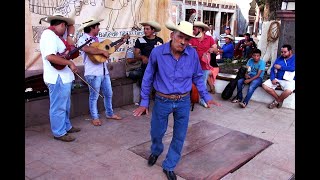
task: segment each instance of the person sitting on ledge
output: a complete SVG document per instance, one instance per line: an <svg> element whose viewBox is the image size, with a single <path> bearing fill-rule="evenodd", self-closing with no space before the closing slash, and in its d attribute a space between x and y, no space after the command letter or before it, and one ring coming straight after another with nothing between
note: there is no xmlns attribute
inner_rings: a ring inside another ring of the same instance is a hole
<svg viewBox="0 0 320 180"><path fill-rule="evenodd" d="M245 33L244 36L245 38L241 40L237 44L235 49L238 50L242 51L242 57L246 59L249 59L251 56L254 49L256 49L256 45L253 39L254 38L251 38L249 33Z"/></svg>
<svg viewBox="0 0 320 180"><path fill-rule="evenodd" d="M281 56L277 58L272 66L270 73L270 79L269 79L262 84L263 89L269 94L273 96L275 98L273 102L267 106L269 107L267 108L273 109L274 107L281 108L284 100L285 99L290 95L292 94L295 89L295 56L293 53L291 45L286 44L281 47ZM279 97L275 90L279 85L283 91Z"/></svg>
<svg viewBox="0 0 320 180"><path fill-rule="evenodd" d="M233 100L232 103L237 103L239 102L240 107L245 108L248 104L249 101L257 87L259 87L262 83L263 78L265 70L265 64L264 60L260 59L261 55L261 51L259 49L255 49L253 52L252 57L248 61L246 65L247 69L247 73L246 73L244 78L239 79L237 83L237 94L236 99ZM243 96L242 93L242 89L243 89L245 84L249 84L249 86L247 94L243 101L242 100Z"/></svg>
<svg viewBox="0 0 320 180"><path fill-rule="evenodd" d="M217 63L221 63L225 62L226 59L230 59L232 60L234 56L234 45L233 43L234 37L230 35L227 35L223 38L225 38L225 44L221 47L223 48L218 47L218 53L222 54L222 55L221 59L217 60Z"/></svg>

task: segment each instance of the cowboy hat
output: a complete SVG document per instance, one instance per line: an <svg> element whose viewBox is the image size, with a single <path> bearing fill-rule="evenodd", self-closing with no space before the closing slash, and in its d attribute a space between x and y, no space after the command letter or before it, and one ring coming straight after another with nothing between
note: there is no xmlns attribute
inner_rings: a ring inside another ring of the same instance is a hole
<svg viewBox="0 0 320 180"><path fill-rule="evenodd" d="M90 26L98 23L104 20L105 19L98 19L94 17L92 17L86 20L82 23L81 24L81 25L78 29L78 31L80 31L84 29L85 27L89 27Z"/></svg>
<svg viewBox="0 0 320 180"><path fill-rule="evenodd" d="M150 26L154 28L155 28L155 32L157 32L161 31L161 27L160 24L154 21L147 21L145 22L141 22L139 23L143 26Z"/></svg>
<svg viewBox="0 0 320 180"><path fill-rule="evenodd" d="M73 25L75 22L75 20L71 18L66 17L60 13L55 13L51 16L49 16L45 18L42 18L40 21L42 20L48 23L49 23L53 20L61 20L67 22L68 25Z"/></svg>
<svg viewBox="0 0 320 180"><path fill-rule="evenodd" d="M194 37L196 37L193 34L193 24L189 22L185 21L182 21L176 25L172 22L171 21L166 23L165 24L165 25L169 30L174 31L176 30L189 36ZM197 36L196 38L198 38Z"/></svg>
<svg viewBox="0 0 320 180"><path fill-rule="evenodd" d="M194 21L193 26L200 27L201 27L205 30L203 31L209 31L210 30L209 26L200 21Z"/></svg>
<svg viewBox="0 0 320 180"><path fill-rule="evenodd" d="M232 40L234 40L234 37L230 35L227 35L223 38L228 38Z"/></svg>

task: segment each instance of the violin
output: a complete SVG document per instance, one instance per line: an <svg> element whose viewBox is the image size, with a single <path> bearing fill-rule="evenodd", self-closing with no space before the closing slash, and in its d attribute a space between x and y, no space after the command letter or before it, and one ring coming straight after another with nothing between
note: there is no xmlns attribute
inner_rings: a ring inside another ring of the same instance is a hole
<svg viewBox="0 0 320 180"><path fill-rule="evenodd" d="M77 48L73 45L68 45L67 43L66 48L68 52L69 50L69 53L67 54L56 54L59 56L63 58L68 60L77 58L78 57L80 53L79 50L87 44L93 39L91 38L89 39L88 39L85 43L78 47ZM50 62L52 66L58 70L62 70L66 65L61 65Z"/></svg>

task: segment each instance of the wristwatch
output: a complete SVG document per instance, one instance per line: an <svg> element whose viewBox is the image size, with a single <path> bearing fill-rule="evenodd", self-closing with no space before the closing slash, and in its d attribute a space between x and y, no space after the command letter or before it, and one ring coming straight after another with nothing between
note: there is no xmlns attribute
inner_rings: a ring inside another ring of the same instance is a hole
<svg viewBox="0 0 320 180"><path fill-rule="evenodd" d="M72 39L74 36L74 34L68 34L68 37L69 35Z"/></svg>

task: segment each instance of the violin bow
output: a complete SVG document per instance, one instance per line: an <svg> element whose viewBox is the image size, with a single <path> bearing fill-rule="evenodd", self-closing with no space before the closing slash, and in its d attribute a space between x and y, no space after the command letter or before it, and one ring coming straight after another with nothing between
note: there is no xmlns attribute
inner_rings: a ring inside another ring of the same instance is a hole
<svg viewBox="0 0 320 180"><path fill-rule="evenodd" d="M79 73L73 72L84 82L92 89L97 93L98 93L101 98L105 98L96 90L85 80L78 74Z"/></svg>

